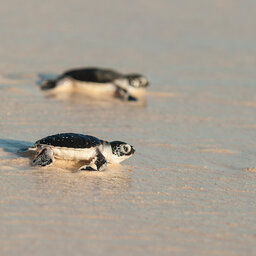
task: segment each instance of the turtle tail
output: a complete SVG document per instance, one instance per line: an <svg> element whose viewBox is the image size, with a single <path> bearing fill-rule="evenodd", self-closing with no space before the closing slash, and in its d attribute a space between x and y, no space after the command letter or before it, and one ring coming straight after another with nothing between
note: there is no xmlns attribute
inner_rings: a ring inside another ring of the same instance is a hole
<svg viewBox="0 0 256 256"><path fill-rule="evenodd" d="M44 81L41 85L41 89L43 90L47 90L52 89L56 87L57 81L55 80L48 80Z"/></svg>

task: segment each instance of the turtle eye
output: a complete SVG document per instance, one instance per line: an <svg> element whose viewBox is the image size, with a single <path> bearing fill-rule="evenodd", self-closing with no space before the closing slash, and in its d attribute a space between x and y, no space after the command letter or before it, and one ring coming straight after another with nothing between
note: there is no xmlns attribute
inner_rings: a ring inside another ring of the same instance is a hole
<svg viewBox="0 0 256 256"><path fill-rule="evenodd" d="M121 150L124 151L122 152L126 154L130 152L131 150L131 146L127 144L126 145L122 145Z"/></svg>

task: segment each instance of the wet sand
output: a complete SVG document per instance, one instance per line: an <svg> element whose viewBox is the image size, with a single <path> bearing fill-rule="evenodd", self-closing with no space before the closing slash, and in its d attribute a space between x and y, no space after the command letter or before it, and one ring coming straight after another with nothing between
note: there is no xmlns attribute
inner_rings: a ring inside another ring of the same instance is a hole
<svg viewBox="0 0 256 256"><path fill-rule="evenodd" d="M74 1L67 3L55 0L48 4L35 0L25 2L21 5L16 1L4 3L0 11L1 22L0 105L0 255L7 255L230 255L255 255L256 251L256 159L256 114L255 67L256 63L255 4L251 1L186 1L157 1L132 1L128 3L111 1L104 5L100 2ZM30 160L17 154L18 150L47 135L66 131L90 134L108 140L125 140L136 147L136 154L120 166L111 166L103 173L77 172L75 164L61 162L49 168L30 167ZM140 72L148 76L151 81L146 105L127 104L117 101L101 101L76 95L66 98L48 98L38 87L37 83L39 74L56 75L69 67L92 66L112 67L124 72Z"/></svg>

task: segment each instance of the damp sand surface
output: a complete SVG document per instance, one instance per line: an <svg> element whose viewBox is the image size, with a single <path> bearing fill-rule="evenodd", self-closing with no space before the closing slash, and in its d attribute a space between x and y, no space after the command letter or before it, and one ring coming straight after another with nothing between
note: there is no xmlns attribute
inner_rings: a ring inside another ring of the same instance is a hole
<svg viewBox="0 0 256 256"><path fill-rule="evenodd" d="M241 255L256 255L256 96L255 54L256 50L255 13L256 5L251 1L169 1L108 1L108 4L101 1L52 1L50 5L38 0L24 2L10 1L2 4L0 12L1 21L0 106L0 256L23 255ZM77 163L61 161L48 168L31 167L29 158L23 157L16 152L43 137L60 132L76 132L89 134L108 140L122 140L134 145L136 154L120 166L109 166L105 172L77 172ZM92 99L79 95L69 95L65 97L49 97L38 89L38 77L54 76L69 67L92 66L112 67L125 72L142 72L151 80L146 104L128 104L117 101Z"/></svg>

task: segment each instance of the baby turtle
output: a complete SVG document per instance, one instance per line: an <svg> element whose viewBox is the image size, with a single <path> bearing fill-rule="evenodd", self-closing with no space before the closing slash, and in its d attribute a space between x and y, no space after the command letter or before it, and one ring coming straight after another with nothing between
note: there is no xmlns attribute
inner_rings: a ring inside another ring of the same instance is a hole
<svg viewBox="0 0 256 256"><path fill-rule="evenodd" d="M96 68L83 68L79 69L75 69L67 71L53 80L48 80L44 81L41 85L41 90L48 90L54 93L78 91L92 96L103 96L107 97L112 96L125 100L131 101L142 100L145 96L146 88L149 84L147 78L142 75L138 74L122 74L116 71L110 69Z"/></svg>
<svg viewBox="0 0 256 256"><path fill-rule="evenodd" d="M74 133L62 133L60 134L52 135L41 139L35 142L34 147L38 154L33 161L32 164L36 166L48 166L53 163L55 158L58 159L80 161L84 161L88 163L88 164L81 166L78 170L94 170L101 171L106 168L108 162L112 164L119 163L133 155L135 151L133 147L125 142L117 141L108 142L89 135L78 134Z"/></svg>

